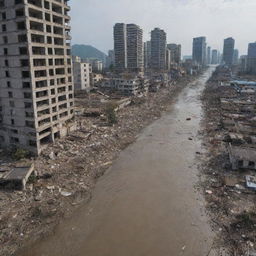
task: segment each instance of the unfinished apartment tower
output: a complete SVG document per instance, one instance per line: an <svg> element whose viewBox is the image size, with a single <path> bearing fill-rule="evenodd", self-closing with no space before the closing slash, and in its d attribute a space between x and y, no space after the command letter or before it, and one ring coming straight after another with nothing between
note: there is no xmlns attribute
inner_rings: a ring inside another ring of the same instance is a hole
<svg viewBox="0 0 256 256"><path fill-rule="evenodd" d="M67 4L68 0L0 0L0 146L9 148L13 146L19 148L24 148L39 155L46 143L52 142L57 138L64 136L74 128L73 119L73 106L74 102L73 95L72 68L71 60L70 43L71 38L69 34L70 30L68 12L70 8Z"/></svg>

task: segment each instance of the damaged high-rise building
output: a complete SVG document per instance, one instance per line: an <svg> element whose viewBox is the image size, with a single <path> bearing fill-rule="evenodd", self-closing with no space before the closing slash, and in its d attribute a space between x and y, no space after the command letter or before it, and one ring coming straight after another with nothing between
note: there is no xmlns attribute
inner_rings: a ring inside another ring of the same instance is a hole
<svg viewBox="0 0 256 256"><path fill-rule="evenodd" d="M69 23L70 19L69 12L68 0L0 0L0 25L1 29L0 46L0 145L3 147L22 147L39 155L44 145L55 140L57 138L64 136L74 128L72 120L74 116L73 107L74 102L73 95L72 67L70 51L70 28Z"/></svg>

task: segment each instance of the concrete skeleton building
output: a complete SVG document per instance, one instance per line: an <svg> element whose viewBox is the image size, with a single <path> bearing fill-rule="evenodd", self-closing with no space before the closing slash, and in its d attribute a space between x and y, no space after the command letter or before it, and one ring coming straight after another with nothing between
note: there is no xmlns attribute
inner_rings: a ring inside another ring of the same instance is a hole
<svg viewBox="0 0 256 256"><path fill-rule="evenodd" d="M151 31L151 63L150 65L151 69L156 70L165 70L166 68L166 50L167 46L166 39L167 36L165 31L159 28L155 28L155 29Z"/></svg>
<svg viewBox="0 0 256 256"><path fill-rule="evenodd" d="M114 27L114 43L115 61L115 65L116 71L121 72L127 71L134 72L139 72L143 71L144 67L143 48L143 30L139 26L135 24L131 24L117 23Z"/></svg>
<svg viewBox="0 0 256 256"><path fill-rule="evenodd" d="M247 67L247 69L246 67L248 73L255 74L256 74L256 42L254 43L250 43L248 46L247 65L246 63Z"/></svg>
<svg viewBox="0 0 256 256"><path fill-rule="evenodd" d="M39 154L45 144L65 135L74 128L72 120L74 116L73 107L74 102L73 95L72 67L69 36L70 28L69 24L70 18L68 15L70 8L67 0L0 0L0 47L0 145L4 147L9 147L13 146L27 149L37 154Z"/></svg>
<svg viewBox="0 0 256 256"><path fill-rule="evenodd" d="M167 48L170 50L171 56L171 64L180 64L181 62L181 45L177 44L167 44Z"/></svg>
<svg viewBox="0 0 256 256"><path fill-rule="evenodd" d="M200 65L205 66L206 64L206 37L198 37L193 39L193 55L192 57L194 62L198 63Z"/></svg>
<svg viewBox="0 0 256 256"><path fill-rule="evenodd" d="M80 90L85 90L89 91L91 86L90 85L90 79L92 72L92 65L89 63L83 62L80 57L77 56L73 56L72 60L73 62L73 68L74 86L75 90L79 91Z"/></svg>
<svg viewBox="0 0 256 256"><path fill-rule="evenodd" d="M223 63L228 66L232 66L233 64L234 56L234 52L235 40L231 37L229 38L228 38L224 40L223 55Z"/></svg>

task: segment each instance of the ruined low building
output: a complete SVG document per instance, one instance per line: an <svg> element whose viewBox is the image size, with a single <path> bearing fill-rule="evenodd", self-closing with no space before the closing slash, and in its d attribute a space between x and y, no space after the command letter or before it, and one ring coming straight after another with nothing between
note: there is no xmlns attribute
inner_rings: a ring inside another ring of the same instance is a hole
<svg viewBox="0 0 256 256"><path fill-rule="evenodd" d="M234 170L243 169L251 169L256 170L256 145L246 144L238 146L233 145L229 144L228 149L230 161L232 165L232 169Z"/></svg>
<svg viewBox="0 0 256 256"><path fill-rule="evenodd" d="M133 78L129 78L122 77L120 78L112 78L104 79L101 84L101 89L106 89L117 92L122 95L125 96L134 96L145 95L148 93L149 81L148 79L145 79L137 77Z"/></svg>
<svg viewBox="0 0 256 256"><path fill-rule="evenodd" d="M90 74L91 76L91 86L94 87L98 87L98 86L100 83L104 78L105 77L101 74L97 73L92 73Z"/></svg>

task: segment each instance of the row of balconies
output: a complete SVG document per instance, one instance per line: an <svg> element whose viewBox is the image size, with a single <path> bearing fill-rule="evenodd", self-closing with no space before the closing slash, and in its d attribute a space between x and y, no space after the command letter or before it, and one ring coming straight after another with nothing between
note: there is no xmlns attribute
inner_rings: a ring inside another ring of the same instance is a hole
<svg viewBox="0 0 256 256"><path fill-rule="evenodd" d="M43 8L47 10L52 11L56 13L64 15L67 14L70 9L71 8L67 5L67 1L61 1L55 0L50 3L49 1L35 0L28 0L28 4L30 4L36 7L41 9Z"/></svg>
<svg viewBox="0 0 256 256"><path fill-rule="evenodd" d="M32 54L35 55L52 55L63 56L67 55L70 56L71 52L71 50L70 49L66 49L66 53L64 48L49 48L36 46L32 46ZM27 50L26 53L27 55ZM47 53L46 51L47 49ZM25 54L25 51L24 52Z"/></svg>

